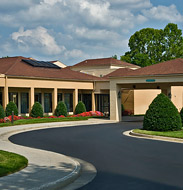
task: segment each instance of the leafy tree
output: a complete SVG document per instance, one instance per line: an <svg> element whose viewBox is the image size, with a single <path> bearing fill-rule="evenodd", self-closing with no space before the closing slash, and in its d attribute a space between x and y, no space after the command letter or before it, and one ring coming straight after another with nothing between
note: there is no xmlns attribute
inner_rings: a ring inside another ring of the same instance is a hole
<svg viewBox="0 0 183 190"><path fill-rule="evenodd" d="M42 105L38 102L35 102L33 106L32 107L30 115L31 117L35 117L35 118L39 117L43 117L43 109Z"/></svg>
<svg viewBox="0 0 183 190"><path fill-rule="evenodd" d="M183 41L182 32L178 27L176 24L169 23L164 29L164 43L165 51L164 56L163 56L165 60L168 60L180 57L183 55Z"/></svg>
<svg viewBox="0 0 183 190"><path fill-rule="evenodd" d="M0 105L0 119L3 119L5 117L5 113L3 108L1 104Z"/></svg>
<svg viewBox="0 0 183 190"><path fill-rule="evenodd" d="M84 103L81 101L80 100L76 106L75 110L75 114L79 114L85 112L86 112L86 108Z"/></svg>
<svg viewBox="0 0 183 190"><path fill-rule="evenodd" d="M60 103L59 101L55 110L55 115L57 116L64 115L66 118L67 114L67 109L66 104L62 101L60 101Z"/></svg>
<svg viewBox="0 0 183 190"><path fill-rule="evenodd" d="M121 56L121 60L138 65L143 67L165 61L173 59L182 57L183 53L183 41L182 32L178 27L176 24L170 23L162 30L161 28L160 30L151 28L146 28L136 32L130 37L128 45L129 45L130 49L130 51L126 52L125 55Z"/></svg>
<svg viewBox="0 0 183 190"><path fill-rule="evenodd" d="M117 59L117 55L113 55L112 58Z"/></svg>
<svg viewBox="0 0 183 190"><path fill-rule="evenodd" d="M12 111L14 111L14 115L18 116L18 110L17 105L13 102L11 101L7 104L5 112L7 117L8 116L12 115Z"/></svg>
<svg viewBox="0 0 183 190"><path fill-rule="evenodd" d="M182 126L181 118L179 113L176 107L175 106L167 96L161 93L153 100L145 114L143 124L143 129L147 130L156 131L170 131L181 130Z"/></svg>

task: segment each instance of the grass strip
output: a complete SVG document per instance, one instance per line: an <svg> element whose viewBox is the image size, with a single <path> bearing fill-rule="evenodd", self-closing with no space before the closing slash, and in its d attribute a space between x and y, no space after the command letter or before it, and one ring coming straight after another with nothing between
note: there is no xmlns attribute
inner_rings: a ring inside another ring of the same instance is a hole
<svg viewBox="0 0 183 190"><path fill-rule="evenodd" d="M16 121L15 120L13 125L10 123L0 123L0 127L10 126L17 125L32 124L41 123L56 122L72 121L88 120L88 118L84 117L67 117L63 118L43 118L27 119L21 119Z"/></svg>
<svg viewBox="0 0 183 190"><path fill-rule="evenodd" d="M0 150L0 177L8 175L13 173L19 171L24 168L28 165L28 160L23 156L13 153Z"/></svg>
<svg viewBox="0 0 183 190"><path fill-rule="evenodd" d="M177 131L168 131L164 132L156 131L150 131L139 129L134 129L133 132L142 134L151 135L162 136L166 137L179 138L183 139L183 130Z"/></svg>

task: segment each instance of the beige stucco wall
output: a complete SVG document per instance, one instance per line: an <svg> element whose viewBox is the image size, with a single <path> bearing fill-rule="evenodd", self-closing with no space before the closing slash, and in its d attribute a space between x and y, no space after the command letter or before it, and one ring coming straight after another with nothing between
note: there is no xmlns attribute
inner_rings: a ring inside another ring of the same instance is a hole
<svg viewBox="0 0 183 190"><path fill-rule="evenodd" d="M181 86L172 86L171 89L171 96L172 94L171 99L172 101L179 111L182 109L183 105L183 87Z"/></svg>
<svg viewBox="0 0 183 190"><path fill-rule="evenodd" d="M157 95L161 93L161 90L134 90L134 114L136 115L141 114L145 114L146 111L153 100Z"/></svg>
<svg viewBox="0 0 183 190"><path fill-rule="evenodd" d="M53 88L70 89L88 89L93 90L93 82L87 82L69 81L62 81L50 80L26 79L9 78L8 77L7 82L8 87L19 87L28 88L32 87L37 88Z"/></svg>
<svg viewBox="0 0 183 190"><path fill-rule="evenodd" d="M94 86L95 90L95 93L100 93L105 90L109 91L110 87L110 85L109 81L97 82L99 81L95 82L95 88Z"/></svg>

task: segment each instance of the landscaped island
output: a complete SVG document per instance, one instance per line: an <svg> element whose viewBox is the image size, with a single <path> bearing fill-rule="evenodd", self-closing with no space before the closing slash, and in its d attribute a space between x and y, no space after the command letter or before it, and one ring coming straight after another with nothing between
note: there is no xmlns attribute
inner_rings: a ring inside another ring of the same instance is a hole
<svg viewBox="0 0 183 190"><path fill-rule="evenodd" d="M13 173L19 171L24 168L28 165L28 160L23 156L13 153L0 150L0 177L8 175Z"/></svg>
<svg viewBox="0 0 183 190"><path fill-rule="evenodd" d="M182 122L183 118L182 119L183 113L183 108L180 113L179 113L177 109L168 97L163 94L159 94L153 101L149 107L144 117L143 125L143 129L134 129L133 132L136 133L144 134L149 135L153 135L169 137L178 138L183 138Z"/></svg>

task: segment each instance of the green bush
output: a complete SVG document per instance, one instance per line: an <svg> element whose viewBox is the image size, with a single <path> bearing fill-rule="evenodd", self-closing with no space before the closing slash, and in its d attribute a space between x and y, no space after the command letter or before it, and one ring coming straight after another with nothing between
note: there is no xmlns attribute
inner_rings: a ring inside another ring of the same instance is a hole
<svg viewBox="0 0 183 190"><path fill-rule="evenodd" d="M5 112L7 117L8 116L12 115L12 111L14 111L14 115L18 116L18 110L17 105L13 102L11 101L7 104Z"/></svg>
<svg viewBox="0 0 183 190"><path fill-rule="evenodd" d="M1 104L0 105L0 119L3 119L5 116L5 112Z"/></svg>
<svg viewBox="0 0 183 190"><path fill-rule="evenodd" d="M143 124L143 129L147 130L156 131L170 131L181 130L182 126L180 114L175 106L168 97L161 93L153 100L145 114Z"/></svg>
<svg viewBox="0 0 183 190"><path fill-rule="evenodd" d="M55 113L53 113L57 116L58 116L62 115L67 116L67 109L66 104L62 101L60 101L60 103L59 101L55 110Z"/></svg>
<svg viewBox="0 0 183 190"><path fill-rule="evenodd" d="M183 107L180 112L181 120L183 125Z"/></svg>
<svg viewBox="0 0 183 190"><path fill-rule="evenodd" d="M43 109L42 105L38 102L35 102L33 106L32 107L30 115L32 117L36 117L34 118L39 117L43 117Z"/></svg>
<svg viewBox="0 0 183 190"><path fill-rule="evenodd" d="M86 112L86 108L84 103L81 101L80 100L76 106L75 110L75 114L79 114L85 112Z"/></svg>

